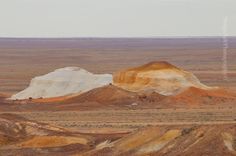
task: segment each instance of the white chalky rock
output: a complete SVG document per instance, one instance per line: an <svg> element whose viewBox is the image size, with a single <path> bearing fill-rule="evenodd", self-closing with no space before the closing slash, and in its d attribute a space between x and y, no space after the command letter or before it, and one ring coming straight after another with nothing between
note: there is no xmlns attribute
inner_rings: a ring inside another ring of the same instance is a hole
<svg viewBox="0 0 236 156"><path fill-rule="evenodd" d="M59 69L45 75L33 78L28 88L12 96L11 99L27 99L31 97L32 98L47 98L63 96L73 94L80 94L88 91L95 88L101 87L110 83L112 83L112 75L110 74L94 74L87 71L81 68L77 67L67 67Z"/></svg>

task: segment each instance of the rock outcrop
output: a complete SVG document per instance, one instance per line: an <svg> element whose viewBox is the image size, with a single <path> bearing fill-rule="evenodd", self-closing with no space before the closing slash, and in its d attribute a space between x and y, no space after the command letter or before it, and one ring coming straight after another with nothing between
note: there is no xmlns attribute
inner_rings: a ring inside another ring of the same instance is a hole
<svg viewBox="0 0 236 156"><path fill-rule="evenodd" d="M88 91L92 89L106 85L112 82L112 75L108 74L94 74L87 71L83 69L76 67L65 67L67 68L63 68L55 70L55 71L42 76L36 77L32 80L29 87L22 91L12 96L11 99L18 99L39 98L47 98L63 96L73 94L80 94Z"/></svg>
<svg viewBox="0 0 236 156"><path fill-rule="evenodd" d="M141 91L152 90L160 94L165 95L171 95L176 94L180 92L189 87L194 87L204 89L209 89L211 88L201 83L192 73L185 71L170 64L166 62L152 62L141 66L124 70L117 72L113 74L113 83L114 85L133 92L139 92Z"/></svg>
<svg viewBox="0 0 236 156"><path fill-rule="evenodd" d="M236 133L234 124L220 124L216 125L212 124L213 125L187 125L175 126L177 125L170 126L146 127L130 134L118 140L109 143L107 142L103 144L103 147L97 146L99 148L90 151L85 154L89 156L98 155L122 155L126 156L130 155L135 156L142 156L146 155L155 156L164 156L162 155L174 156L178 155L185 156L200 156L207 155L211 156L216 155L224 155L231 156L235 155L236 151L235 142L235 137Z"/></svg>

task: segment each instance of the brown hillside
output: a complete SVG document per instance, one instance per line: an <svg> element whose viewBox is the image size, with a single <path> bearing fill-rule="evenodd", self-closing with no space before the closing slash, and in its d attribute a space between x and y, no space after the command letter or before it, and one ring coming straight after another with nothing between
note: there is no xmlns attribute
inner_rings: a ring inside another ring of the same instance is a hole
<svg viewBox="0 0 236 156"><path fill-rule="evenodd" d="M94 102L105 105L110 105L119 106L130 105L134 103L141 104L145 105L145 103L150 102L159 102L165 98L166 97L157 93L150 92L136 93L128 91L125 90L112 85L108 85L108 86L97 88L85 93L68 99L63 102L64 103L70 104L71 103L79 103Z"/></svg>
<svg viewBox="0 0 236 156"><path fill-rule="evenodd" d="M234 92L228 91L225 89L220 88L216 89L205 90L193 87L190 87L181 93L175 96L169 98L175 103L180 103L190 105L210 105L215 104L215 105L229 102L233 103L232 102L236 101L236 95Z"/></svg>

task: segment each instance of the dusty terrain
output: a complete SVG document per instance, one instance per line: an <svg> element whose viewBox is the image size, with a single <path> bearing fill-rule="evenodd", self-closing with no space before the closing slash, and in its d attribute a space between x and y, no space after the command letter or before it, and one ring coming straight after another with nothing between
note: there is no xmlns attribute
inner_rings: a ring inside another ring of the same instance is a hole
<svg viewBox="0 0 236 156"><path fill-rule="evenodd" d="M229 38L228 61L229 72L227 81L223 79L221 68L222 62L222 44L220 38L206 39L85 39L6 39L0 39L0 143L0 155L58 155L168 155L172 156L181 155L194 155L199 156L208 155L212 156L219 155L235 155L236 151L235 141L236 137L236 96L235 92L236 86L236 57L236 38ZM218 90L208 91L192 87L187 89L180 94L169 97L151 92L132 92L110 85L95 89L78 96L43 99L18 100L10 101L5 99L11 95L26 88L33 77L45 74L62 67L69 66L78 66L86 69L94 73L113 73L120 70L141 65L151 61L158 61L164 60L196 75L202 83L211 86L222 86Z"/></svg>

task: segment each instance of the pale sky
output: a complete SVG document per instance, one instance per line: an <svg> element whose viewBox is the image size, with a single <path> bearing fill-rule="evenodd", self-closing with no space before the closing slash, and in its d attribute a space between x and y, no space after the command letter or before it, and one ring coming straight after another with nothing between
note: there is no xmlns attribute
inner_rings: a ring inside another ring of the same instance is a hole
<svg viewBox="0 0 236 156"><path fill-rule="evenodd" d="M0 0L0 37L149 37L172 36L221 36L223 35L236 36L236 0ZM228 20L224 20L226 15ZM224 24L224 21L228 22Z"/></svg>

